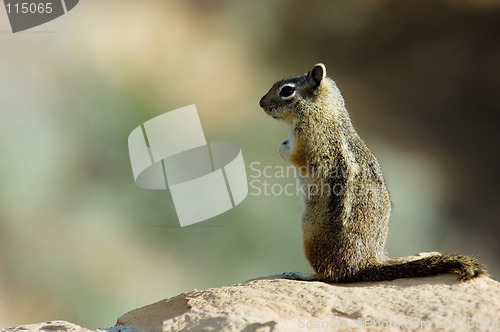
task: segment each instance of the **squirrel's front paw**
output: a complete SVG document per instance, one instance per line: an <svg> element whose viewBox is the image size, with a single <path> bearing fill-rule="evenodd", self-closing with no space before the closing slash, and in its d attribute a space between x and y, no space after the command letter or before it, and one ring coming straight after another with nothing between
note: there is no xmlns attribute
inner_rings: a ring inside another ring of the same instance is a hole
<svg viewBox="0 0 500 332"><path fill-rule="evenodd" d="M278 151L280 156L285 160L288 160L290 155L290 140L288 139L286 140L285 140L280 144L279 149Z"/></svg>

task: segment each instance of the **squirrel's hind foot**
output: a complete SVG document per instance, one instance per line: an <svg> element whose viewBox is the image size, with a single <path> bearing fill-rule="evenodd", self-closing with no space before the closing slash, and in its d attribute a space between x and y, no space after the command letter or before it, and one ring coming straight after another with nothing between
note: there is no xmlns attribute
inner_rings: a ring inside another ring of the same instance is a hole
<svg viewBox="0 0 500 332"><path fill-rule="evenodd" d="M285 272L282 274L285 279L293 280L308 281L325 281L325 279L317 275L318 274L303 273L296 271L287 271L289 272Z"/></svg>

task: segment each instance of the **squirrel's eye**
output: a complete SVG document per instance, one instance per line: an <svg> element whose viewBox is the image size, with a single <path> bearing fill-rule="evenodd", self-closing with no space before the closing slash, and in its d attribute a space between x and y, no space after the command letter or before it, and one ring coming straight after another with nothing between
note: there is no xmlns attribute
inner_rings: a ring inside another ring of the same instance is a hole
<svg viewBox="0 0 500 332"><path fill-rule="evenodd" d="M282 97L289 97L295 92L295 88L294 87L289 85L286 85L281 88L279 96L280 95Z"/></svg>

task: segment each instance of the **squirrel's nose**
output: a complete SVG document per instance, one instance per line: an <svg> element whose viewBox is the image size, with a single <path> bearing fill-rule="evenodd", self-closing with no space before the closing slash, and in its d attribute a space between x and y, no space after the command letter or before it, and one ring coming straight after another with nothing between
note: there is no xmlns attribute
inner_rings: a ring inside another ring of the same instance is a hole
<svg viewBox="0 0 500 332"><path fill-rule="evenodd" d="M260 99L259 104L259 106L262 108L264 108L265 104L264 100L265 98L265 96L264 96Z"/></svg>

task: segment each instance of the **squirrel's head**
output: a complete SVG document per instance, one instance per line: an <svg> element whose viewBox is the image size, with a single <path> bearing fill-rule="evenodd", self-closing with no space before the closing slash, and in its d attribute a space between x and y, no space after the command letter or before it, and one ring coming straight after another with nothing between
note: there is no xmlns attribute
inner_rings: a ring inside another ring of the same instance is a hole
<svg viewBox="0 0 500 332"><path fill-rule="evenodd" d="M275 83L271 88L267 94L262 97L259 103L266 113L276 119L279 119L291 124L298 110L301 110L310 105L315 103L325 89L330 91L330 86L335 86L334 82L326 77L326 68L324 64L320 63L314 66L308 73L298 76L283 79Z"/></svg>

